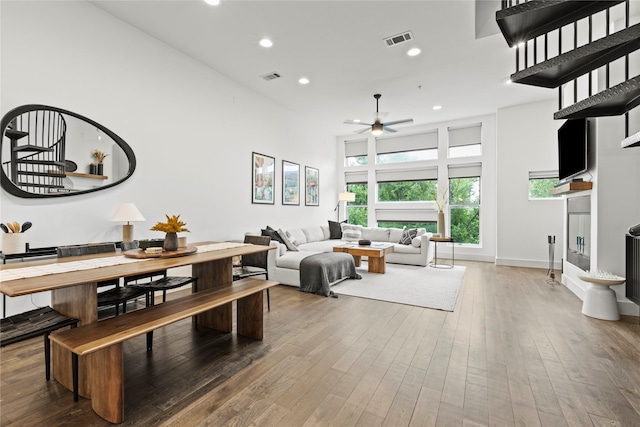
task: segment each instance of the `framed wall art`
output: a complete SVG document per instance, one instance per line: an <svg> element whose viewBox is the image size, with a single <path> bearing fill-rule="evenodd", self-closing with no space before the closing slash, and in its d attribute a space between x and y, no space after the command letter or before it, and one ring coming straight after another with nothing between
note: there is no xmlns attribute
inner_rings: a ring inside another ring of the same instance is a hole
<svg viewBox="0 0 640 427"><path fill-rule="evenodd" d="M305 166L305 206L319 206L319 170L311 167Z"/></svg>
<svg viewBox="0 0 640 427"><path fill-rule="evenodd" d="M282 205L300 205L300 165L289 161L283 160L282 163Z"/></svg>
<svg viewBox="0 0 640 427"><path fill-rule="evenodd" d="M254 152L252 154L252 203L261 204L274 204L274 192L275 170L275 158Z"/></svg>

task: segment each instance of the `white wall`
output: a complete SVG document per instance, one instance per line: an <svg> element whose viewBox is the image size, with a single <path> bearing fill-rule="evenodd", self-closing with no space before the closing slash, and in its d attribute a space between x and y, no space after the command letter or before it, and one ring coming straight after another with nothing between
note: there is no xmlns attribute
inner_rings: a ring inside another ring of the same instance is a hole
<svg viewBox="0 0 640 427"><path fill-rule="evenodd" d="M556 268L560 268L564 244L563 231L563 199L529 200L529 171L546 171L558 169L557 143L557 129L564 121L554 121L553 114L557 109L557 101L546 101L498 109L497 115L497 214L496 218L497 240L496 263L500 265L509 265L548 268L549 254L548 235L556 236L554 256Z"/></svg>
<svg viewBox="0 0 640 427"><path fill-rule="evenodd" d="M148 221L134 225L134 238L163 237L148 229L167 214L181 214L191 232L189 241L241 239L246 230L256 230L269 224L274 227L324 223L334 216L336 193L335 138L331 135L318 133L299 116L248 90L214 71L85 2L15 2L1 1L0 111L3 115L20 104L39 103L67 109L99 122L123 138L135 151L138 166L132 178L120 185L98 193L53 199L21 199L1 191L0 222L30 220L34 224L27 237L33 247L121 240L121 226L110 221L121 202L134 202ZM320 169L320 207L281 206L281 163L283 159ZM276 157L275 206L251 204L251 151ZM47 295L35 295L36 304L46 304ZM96 147L86 147L88 153Z"/></svg>

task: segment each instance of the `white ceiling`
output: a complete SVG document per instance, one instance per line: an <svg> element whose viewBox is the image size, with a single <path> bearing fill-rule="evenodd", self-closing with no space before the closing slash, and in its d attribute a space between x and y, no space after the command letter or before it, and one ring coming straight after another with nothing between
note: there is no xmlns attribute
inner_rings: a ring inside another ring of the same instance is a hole
<svg viewBox="0 0 640 427"><path fill-rule="evenodd" d="M126 1L90 1L96 6L286 108L300 114L332 134L342 135L363 129L359 126L342 124L347 118L372 122L375 109L374 93L381 93L380 111L389 112L385 120L392 121L413 117L415 124L425 124L491 113L502 107L555 98L558 94L553 90L503 83L515 69L515 54L506 44L495 23L495 11L500 1L451 0L447 1L305 1L258 1L224 0L215 8L200 0L158 0ZM382 39L407 31L413 31L414 40L391 47L386 46ZM257 44L261 37L270 37L275 45L267 50ZM259 76L276 71L283 77L267 82ZM419 47L423 53L416 57L406 56L410 47ZM312 82L304 87L296 81L304 75ZM493 35L476 39L476 32ZM433 105L442 105L442 110L434 111ZM408 125L397 125L398 131Z"/></svg>

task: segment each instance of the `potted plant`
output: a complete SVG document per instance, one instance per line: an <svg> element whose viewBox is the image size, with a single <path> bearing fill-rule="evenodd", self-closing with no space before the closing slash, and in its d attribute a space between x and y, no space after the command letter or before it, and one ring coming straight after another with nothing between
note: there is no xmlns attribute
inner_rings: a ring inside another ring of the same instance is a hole
<svg viewBox="0 0 640 427"><path fill-rule="evenodd" d="M97 174L99 175L103 175L103 165L104 159L109 155L104 152L100 150L96 149L91 153L97 163L96 168L97 166Z"/></svg>
<svg viewBox="0 0 640 427"><path fill-rule="evenodd" d="M170 216L165 214L168 222L158 222L149 230L156 231L166 232L163 248L166 251L175 251L179 248L177 233L180 232L189 232L189 230L185 227L186 223L180 220L180 215L176 215Z"/></svg>

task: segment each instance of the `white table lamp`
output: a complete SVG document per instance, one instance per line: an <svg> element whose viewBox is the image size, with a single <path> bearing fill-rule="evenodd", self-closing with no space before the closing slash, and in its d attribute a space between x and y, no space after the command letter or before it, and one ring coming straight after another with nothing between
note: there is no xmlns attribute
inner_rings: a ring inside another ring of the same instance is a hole
<svg viewBox="0 0 640 427"><path fill-rule="evenodd" d="M123 226L123 242L131 242L133 239L133 225L129 222L141 221L145 221L145 219L141 213L136 207L133 203L123 203L118 209L112 219L112 221L127 222Z"/></svg>

